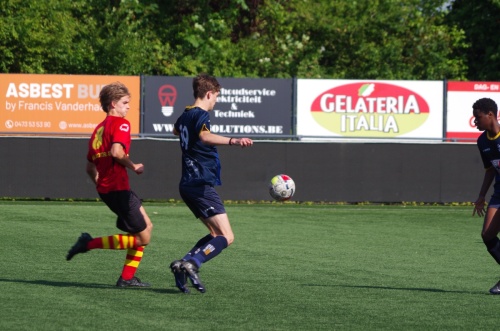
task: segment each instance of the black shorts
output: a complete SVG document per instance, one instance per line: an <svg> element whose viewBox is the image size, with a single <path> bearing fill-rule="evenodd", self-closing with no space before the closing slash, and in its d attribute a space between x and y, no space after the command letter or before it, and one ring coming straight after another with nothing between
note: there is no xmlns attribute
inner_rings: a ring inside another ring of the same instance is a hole
<svg viewBox="0 0 500 331"><path fill-rule="evenodd" d="M223 203L213 186L208 185L196 186L192 187L188 186L179 186L179 191L183 200L197 219L201 217L205 219L217 215L226 213Z"/></svg>
<svg viewBox="0 0 500 331"><path fill-rule="evenodd" d="M488 204L488 208L493 208L500 209L500 196L495 193L494 193L490 199Z"/></svg>
<svg viewBox="0 0 500 331"><path fill-rule="evenodd" d="M117 216L116 227L121 230L128 233L135 234L141 232L146 229L147 225L143 215L139 209L142 205L141 201L133 191L114 191L104 194L99 193L99 195L103 201Z"/></svg>

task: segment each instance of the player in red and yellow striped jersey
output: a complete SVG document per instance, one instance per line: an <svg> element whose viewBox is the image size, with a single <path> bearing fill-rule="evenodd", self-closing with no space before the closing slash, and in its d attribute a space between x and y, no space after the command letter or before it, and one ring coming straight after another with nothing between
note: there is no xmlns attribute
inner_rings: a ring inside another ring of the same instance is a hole
<svg viewBox="0 0 500 331"><path fill-rule="evenodd" d="M138 174L142 174L144 170L143 164L132 162L128 155L131 141L130 130L130 122L124 118L129 111L130 94L126 86L118 82L103 86L99 96L102 108L108 115L95 129L89 141L87 157L87 173L96 186L97 191L101 199L117 216L116 227L127 234L116 234L108 236L93 238L87 233L83 233L68 253L66 257L68 261L72 259L74 255L96 249L128 250L122 273L118 280L116 285L120 287L141 287L150 286L150 284L141 282L135 275L143 255L144 248L150 241L153 226L138 196L131 190L128 177L127 168Z"/></svg>

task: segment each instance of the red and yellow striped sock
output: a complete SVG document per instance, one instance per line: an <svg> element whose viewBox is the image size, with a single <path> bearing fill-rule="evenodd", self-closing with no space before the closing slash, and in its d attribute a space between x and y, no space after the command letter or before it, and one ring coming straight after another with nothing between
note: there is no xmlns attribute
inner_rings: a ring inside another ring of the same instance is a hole
<svg viewBox="0 0 500 331"><path fill-rule="evenodd" d="M126 234L119 234L115 235L110 236L93 238L87 245L87 249L91 250L92 249L110 249L119 250L136 248L136 239L134 235Z"/></svg>
<svg viewBox="0 0 500 331"><path fill-rule="evenodd" d="M123 269L121 275L124 280L129 280L133 278L142 258L144 249L145 246L140 246L135 249L131 248L127 251L127 254Z"/></svg>

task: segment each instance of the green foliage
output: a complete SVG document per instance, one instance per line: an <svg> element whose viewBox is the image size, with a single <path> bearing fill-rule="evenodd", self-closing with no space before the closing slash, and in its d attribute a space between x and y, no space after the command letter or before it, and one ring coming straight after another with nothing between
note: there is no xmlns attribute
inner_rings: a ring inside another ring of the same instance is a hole
<svg viewBox="0 0 500 331"><path fill-rule="evenodd" d="M233 77L419 79L464 79L466 70L464 50L466 46L464 32L455 25L446 25L444 19L445 11L441 10L444 0L377 0L373 1L253 0L197 0L175 1L143 0L32 0L28 6L21 0L2 0L0 11L0 72L135 75L141 74L185 76L205 71L218 76Z"/></svg>
<svg viewBox="0 0 500 331"><path fill-rule="evenodd" d="M0 9L0 72L27 73L69 73L76 68L81 67L89 58L81 44L87 42L86 40L76 40L84 29L71 14L71 2L54 0L32 1L27 6L25 1L17 0L3 0Z"/></svg>
<svg viewBox="0 0 500 331"><path fill-rule="evenodd" d="M463 37L460 32L443 25L443 15L439 10L426 8L425 12L420 6L423 1L411 1L379 0L377 1L355 1L345 2L331 1L317 2L309 20L304 16L305 27L311 34L311 39L315 41L316 49L323 49L324 53L320 59L321 66L325 68L327 76L333 78L411 79L442 79L446 77L461 78L464 69L463 60L451 57L450 50L461 47ZM305 1L302 13L314 5Z"/></svg>
<svg viewBox="0 0 500 331"><path fill-rule="evenodd" d="M468 66L467 75L468 79L474 81L498 81L500 73L500 38L496 32L500 29L500 0L478 1L454 0L450 11L447 16L448 25L454 25L465 32L466 40L470 47L465 49L454 49L455 54L465 58Z"/></svg>

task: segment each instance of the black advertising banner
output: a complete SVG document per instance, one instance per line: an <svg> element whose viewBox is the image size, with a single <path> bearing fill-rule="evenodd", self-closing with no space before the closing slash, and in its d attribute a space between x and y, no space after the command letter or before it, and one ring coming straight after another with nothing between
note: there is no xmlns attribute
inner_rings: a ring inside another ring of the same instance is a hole
<svg viewBox="0 0 500 331"><path fill-rule="evenodd" d="M192 82L192 78L182 77L144 76L143 78L142 129L142 133L147 135L151 134L165 136L173 136L173 128L176 120L188 105L193 104Z"/></svg>
<svg viewBox="0 0 500 331"><path fill-rule="evenodd" d="M291 129L292 116L293 80L268 78L260 79L236 78L217 78L222 87L215 106L214 110L210 112L211 120L211 131L216 134L255 137L287 136L292 134ZM143 122L142 133L146 135L163 136L173 136L173 125L185 108L195 102L192 89L192 77L143 76Z"/></svg>

